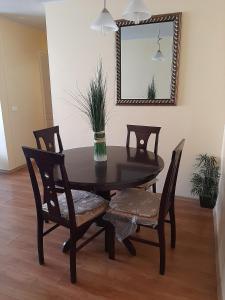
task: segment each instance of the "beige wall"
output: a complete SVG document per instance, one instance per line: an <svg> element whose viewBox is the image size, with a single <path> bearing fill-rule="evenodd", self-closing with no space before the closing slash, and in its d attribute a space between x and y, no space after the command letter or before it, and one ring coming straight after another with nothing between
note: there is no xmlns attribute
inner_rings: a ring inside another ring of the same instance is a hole
<svg viewBox="0 0 225 300"><path fill-rule="evenodd" d="M35 29L9 20L4 18L0 18L0 73L1 103L7 150L7 156L8 160L0 154L0 169L11 170L25 163L21 147L23 145L34 145L34 140L32 134L32 130L44 127L43 102L40 72L39 55L41 50L46 50L46 37L44 32Z"/></svg>
<svg viewBox="0 0 225 300"><path fill-rule="evenodd" d="M216 232L217 236L218 248L217 246L218 252L218 269L220 275L221 285L220 290L221 288L222 299L225 299L225 127L224 130L224 140L222 150L221 174L219 193L219 195L217 203L215 210Z"/></svg>
<svg viewBox="0 0 225 300"><path fill-rule="evenodd" d="M66 0L47 4L47 25L49 49L54 117L55 123L60 125L63 142L66 148L91 145L93 138L88 124L83 116L69 102L68 92L72 90L77 93L77 85L81 90L86 91L89 80L95 70L98 59L102 57L105 71L107 75L108 89L108 104L110 115L107 131L107 143L114 145L125 145L126 123L163 126L160 138L159 152L165 160L167 169L172 149L182 137L187 138L178 182L177 194L190 196L190 177L193 170L193 162L196 154L206 152L220 157L225 113L225 37L224 33L225 23L225 0L206 1L186 0L173 0L169 1L157 0L145 1L153 13L183 12L183 20L178 105L174 107L149 107L115 106L116 96L116 85L115 40L113 34L104 35L90 30L90 24L102 8L102 1L94 0L86 2L82 0ZM110 11L115 18L120 18L127 1L122 0L118 1L108 1ZM158 185L162 186L165 170Z"/></svg>

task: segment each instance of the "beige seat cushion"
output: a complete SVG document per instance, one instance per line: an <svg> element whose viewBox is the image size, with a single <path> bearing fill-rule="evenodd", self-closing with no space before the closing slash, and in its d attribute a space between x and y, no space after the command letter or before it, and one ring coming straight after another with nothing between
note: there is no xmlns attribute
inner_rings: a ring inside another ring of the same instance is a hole
<svg viewBox="0 0 225 300"><path fill-rule="evenodd" d="M119 191L116 195L111 201L109 205L110 206L107 212L112 215L130 219L134 216L138 217L137 218L137 223L145 225L156 226L158 222L159 209L160 205L161 196L158 194L147 192L142 190L134 189L126 189L128 190Z"/></svg>
<svg viewBox="0 0 225 300"><path fill-rule="evenodd" d="M99 196L89 192L76 190L71 190L72 194L74 205L76 216L76 222L77 226L80 226L85 223L95 218L100 215L106 211L109 205L109 202L103 198ZM68 213L68 209L65 194L62 194L58 196L58 200L61 214L62 218L69 219ZM48 212L47 202L42 207L43 211Z"/></svg>

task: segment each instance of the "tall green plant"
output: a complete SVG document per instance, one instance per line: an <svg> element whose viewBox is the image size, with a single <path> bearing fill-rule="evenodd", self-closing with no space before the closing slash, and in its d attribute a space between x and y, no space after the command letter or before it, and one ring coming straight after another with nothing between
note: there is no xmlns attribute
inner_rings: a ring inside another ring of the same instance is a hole
<svg viewBox="0 0 225 300"><path fill-rule="evenodd" d="M75 99L79 106L79 108L88 118L92 128L94 132L100 132L105 130L106 118L106 80L103 76L103 72L102 63L100 62L97 68L96 74L93 79L91 79L88 90L87 91L87 95L81 94L79 99Z"/></svg>
<svg viewBox="0 0 225 300"><path fill-rule="evenodd" d="M192 189L191 191L193 195L197 195L198 196L204 200L209 202L207 206L209 206L213 207L215 204L218 192L218 186L220 174L219 173L219 167L216 159L214 156L210 156L206 154L201 154L196 158L196 162L195 167L196 171L193 174L191 181L192 185Z"/></svg>
<svg viewBox="0 0 225 300"><path fill-rule="evenodd" d="M80 98L75 97L75 99L78 104L78 108L87 116L92 128L94 135L94 157L95 161L106 161L107 159L105 137L106 113L106 80L103 75L102 63L100 62L97 68L96 74L91 80L87 91L87 95L80 93Z"/></svg>
<svg viewBox="0 0 225 300"><path fill-rule="evenodd" d="M148 99L156 99L156 91L155 80L154 75L152 79L151 85L148 86Z"/></svg>

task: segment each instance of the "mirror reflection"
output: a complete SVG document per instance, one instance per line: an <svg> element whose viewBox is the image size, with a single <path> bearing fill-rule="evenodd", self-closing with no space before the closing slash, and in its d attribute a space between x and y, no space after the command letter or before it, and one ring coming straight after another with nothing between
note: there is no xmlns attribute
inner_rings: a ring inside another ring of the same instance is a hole
<svg viewBox="0 0 225 300"><path fill-rule="evenodd" d="M171 95L171 82L172 70L173 50L174 22L160 22L147 24L121 27L121 99L170 99Z"/></svg>

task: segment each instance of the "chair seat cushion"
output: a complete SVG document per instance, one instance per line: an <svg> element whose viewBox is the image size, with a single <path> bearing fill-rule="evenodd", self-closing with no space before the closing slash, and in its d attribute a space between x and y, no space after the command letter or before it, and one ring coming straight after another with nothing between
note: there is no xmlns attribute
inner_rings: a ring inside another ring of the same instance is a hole
<svg viewBox="0 0 225 300"><path fill-rule="evenodd" d="M158 217L161 197L159 194L151 193L146 191L135 189L126 189L128 190L119 191L116 195L111 201L109 205L110 207L106 213L112 214L119 217L130 219L134 216L137 218L137 223L145 225L156 226L158 222Z"/></svg>
<svg viewBox="0 0 225 300"><path fill-rule="evenodd" d="M76 190L72 190L71 192L72 194L75 212L76 218L76 222L77 226L80 226L85 223L92 220L106 211L109 205L109 202L100 196L97 195L89 192ZM67 202L65 193L64 193L58 196L58 198L59 206L61 214L62 217L68 220L69 219L68 212ZM42 207L43 211L48 212L48 207L46 202Z"/></svg>

